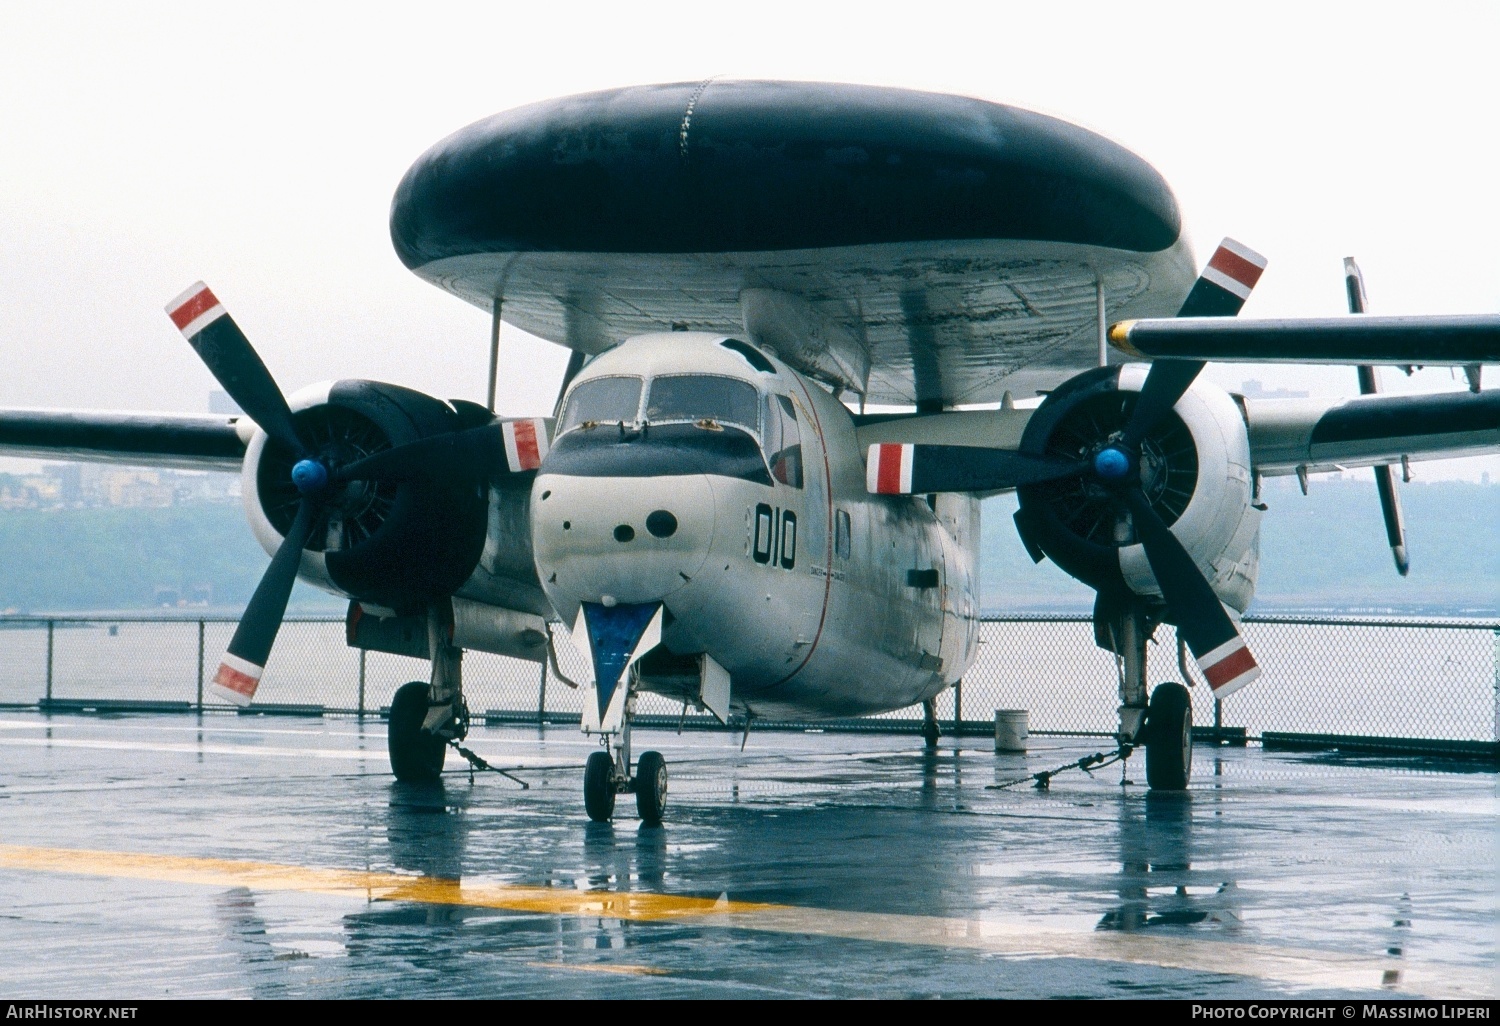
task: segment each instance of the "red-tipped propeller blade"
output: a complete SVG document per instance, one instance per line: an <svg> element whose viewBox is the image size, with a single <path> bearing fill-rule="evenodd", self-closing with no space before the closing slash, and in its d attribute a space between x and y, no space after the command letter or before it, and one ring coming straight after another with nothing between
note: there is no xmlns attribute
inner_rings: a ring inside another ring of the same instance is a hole
<svg viewBox="0 0 1500 1026"><path fill-rule="evenodd" d="M410 480L419 478L462 479L482 479L537 469L549 448L545 423L541 418L491 423L453 433L434 435L372 454L338 469L333 476L336 482L359 480Z"/></svg>
<svg viewBox="0 0 1500 1026"><path fill-rule="evenodd" d="M1267 259L1232 239L1226 238L1221 243L1197 280L1178 313L1178 317L1236 316L1266 267ZM1200 361L1159 359L1153 362L1121 440L1122 447L1135 452L1152 429L1174 406L1191 385L1205 364Z"/></svg>
<svg viewBox="0 0 1500 1026"><path fill-rule="evenodd" d="M167 305L166 312L200 357L218 382L251 419L271 437L301 457L306 456L306 447L299 437L283 394L244 334L220 302L203 282L197 282Z"/></svg>
<svg viewBox="0 0 1500 1026"><path fill-rule="evenodd" d="M1131 511L1137 533L1160 588L1170 616L1218 699L1255 680L1262 672L1230 616L1193 559L1157 514L1139 487L1125 491L1125 499Z"/></svg>
<svg viewBox="0 0 1500 1026"><path fill-rule="evenodd" d="M304 497L300 502L295 519L257 587L234 633L225 656L213 679L216 692L238 705L246 705L252 700L282 622L304 548L321 512L321 503L315 497Z"/></svg>
<svg viewBox="0 0 1500 1026"><path fill-rule="evenodd" d="M1078 476L1088 472L1088 462L1010 450L963 446L889 443L877 443L870 445L867 456L867 490L873 494L916 494L957 491L994 491Z"/></svg>

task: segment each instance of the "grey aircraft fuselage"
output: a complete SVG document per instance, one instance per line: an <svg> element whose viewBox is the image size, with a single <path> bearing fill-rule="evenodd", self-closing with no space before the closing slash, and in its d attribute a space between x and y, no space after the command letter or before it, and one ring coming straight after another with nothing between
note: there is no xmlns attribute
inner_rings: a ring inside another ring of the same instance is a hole
<svg viewBox="0 0 1500 1026"><path fill-rule="evenodd" d="M966 496L883 496L869 494L853 416L831 393L760 350L720 335L680 332L635 337L588 363L565 397L551 449L531 489L532 544L541 586L563 623L573 624L582 602L664 604L663 646L680 658L705 653L731 674L733 706L756 717L839 717L893 710L933 697L958 680L974 658L978 637L977 570L978 499ZM685 699L695 698L693 671L667 657L641 662L639 688Z"/></svg>

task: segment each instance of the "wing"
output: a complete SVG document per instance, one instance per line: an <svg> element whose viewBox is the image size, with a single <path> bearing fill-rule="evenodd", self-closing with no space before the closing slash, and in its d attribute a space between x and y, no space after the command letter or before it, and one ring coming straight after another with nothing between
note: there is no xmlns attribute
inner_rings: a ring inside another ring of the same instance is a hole
<svg viewBox="0 0 1500 1026"><path fill-rule="evenodd" d="M1407 396L1375 395L1337 400L1285 399L1243 400L1254 468L1261 474L1271 475L1332 470L1393 463L1404 459L1432 459L1491 454L1500 449L1500 390Z"/></svg>
<svg viewBox="0 0 1500 1026"><path fill-rule="evenodd" d="M97 411L12 409L0 411L0 454L49 459L84 460L179 468L238 471L254 424L243 417Z"/></svg>
<svg viewBox="0 0 1500 1026"><path fill-rule="evenodd" d="M1251 363L1282 362L1318 364L1463 366L1472 371L1472 391L1412 396L1368 395L1342 400L1242 400L1254 465L1259 473L1280 474L1387 464L1404 458L1431 459L1491 453L1500 448L1500 390L1478 391L1480 365L1500 361L1500 314L1378 317L1358 313L1349 317L1245 320L1194 317L1118 323L1109 330L1109 342L1129 355L1173 362L1216 360Z"/></svg>

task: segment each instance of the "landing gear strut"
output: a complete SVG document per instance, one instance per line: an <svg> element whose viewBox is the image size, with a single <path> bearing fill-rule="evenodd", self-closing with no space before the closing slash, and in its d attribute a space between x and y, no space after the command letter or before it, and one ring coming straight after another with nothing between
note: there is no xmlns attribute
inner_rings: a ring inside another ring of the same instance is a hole
<svg viewBox="0 0 1500 1026"><path fill-rule="evenodd" d="M452 644L452 612L450 603L444 602L431 608L428 615L428 639L432 670L430 683L415 681L402 686L393 698L388 726L388 749L393 773L398 781L410 783L432 783L440 777L449 741L461 741L467 732L468 712L463 699L461 671L462 650Z"/></svg>
<svg viewBox="0 0 1500 1026"><path fill-rule="evenodd" d="M1120 673L1119 742L1123 751L1143 744L1146 748L1147 784L1154 790L1184 790L1190 778L1192 761L1191 704L1187 689L1181 684L1172 682L1160 683L1147 701L1146 667L1146 645L1156 625L1140 602L1130 601L1121 605L1107 621L1110 647L1118 656Z"/></svg>
<svg viewBox="0 0 1500 1026"><path fill-rule="evenodd" d="M636 765L636 773L631 775L630 733L636 698L633 674L625 701L623 721L618 732L602 735L608 748L592 753L586 762L583 782L586 813L592 822L606 822L613 818L616 795L635 794L639 818L648 826L660 826L665 809L668 780L665 758L654 750L642 753Z"/></svg>
<svg viewBox="0 0 1500 1026"><path fill-rule="evenodd" d="M940 732L936 714L935 699L927 699L922 703L923 717L921 732L926 748L935 749L939 743Z"/></svg>

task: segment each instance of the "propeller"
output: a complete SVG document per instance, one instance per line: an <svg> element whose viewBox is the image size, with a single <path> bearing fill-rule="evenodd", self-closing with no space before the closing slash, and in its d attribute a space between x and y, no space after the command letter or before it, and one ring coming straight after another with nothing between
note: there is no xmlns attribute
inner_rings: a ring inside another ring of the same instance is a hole
<svg viewBox="0 0 1500 1026"><path fill-rule="evenodd" d="M1142 448L1202 372L1204 361L1159 358L1153 362L1124 427L1084 458L1075 460L1033 456L1031 461L1011 460L984 479L989 487L1012 487L1078 475L1103 488L1116 505L1128 511L1167 608L1167 615L1192 653L1217 697L1221 697L1252 681L1261 672L1236 625L1191 554L1184 547L1148 499L1143 479ZM1182 304L1179 317L1235 316L1265 269L1265 258L1231 239L1223 240ZM882 468L883 476L894 476L897 470Z"/></svg>
<svg viewBox="0 0 1500 1026"><path fill-rule="evenodd" d="M1237 628L1197 564L1153 508L1141 487L1139 459L1142 443L1185 394L1205 366L1204 361L1161 359L1152 362L1127 425L1116 439L1093 455L1093 470L1100 480L1119 488L1169 613L1218 699L1254 680L1261 672ZM1178 317L1233 316L1239 312L1268 263L1264 257L1226 237L1214 253L1179 310Z"/></svg>
<svg viewBox="0 0 1500 1026"><path fill-rule="evenodd" d="M321 517L342 486L360 480L459 479L488 476L503 465L513 472L536 468L547 451L546 424L541 420L511 421L428 437L367 456L344 466L332 466L300 432L283 394L247 338L206 284L198 282L168 304L165 311L225 390L269 437L297 456L290 475L299 497L295 517L251 598L213 680L216 692L239 706L251 702L283 620L304 549Z"/></svg>
<svg viewBox="0 0 1500 1026"><path fill-rule="evenodd" d="M1100 480L1119 489L1172 619L1218 699L1259 677L1260 670L1236 626L1199 567L1151 505L1142 488L1139 462L1142 443L1188 390L1204 367L1204 361L1160 359L1153 361L1127 424L1118 436L1093 456L1093 470ZM1215 251L1178 312L1179 317L1233 316L1238 313L1264 271L1267 259L1228 237Z"/></svg>

